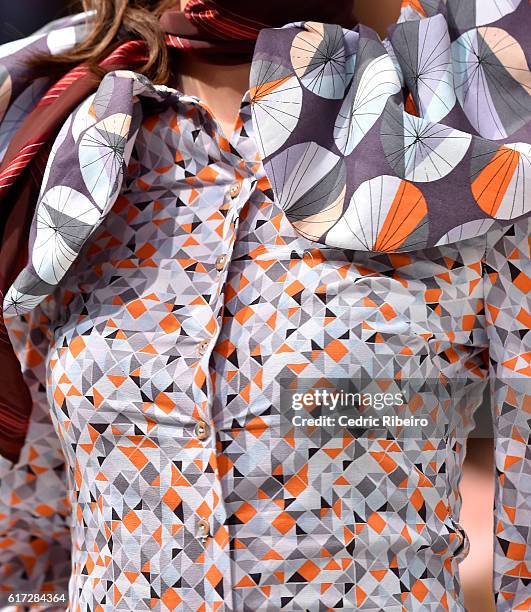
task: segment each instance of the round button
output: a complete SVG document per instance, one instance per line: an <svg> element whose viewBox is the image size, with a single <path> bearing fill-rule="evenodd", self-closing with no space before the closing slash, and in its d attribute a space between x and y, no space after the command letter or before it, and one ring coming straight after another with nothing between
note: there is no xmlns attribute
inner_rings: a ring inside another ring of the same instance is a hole
<svg viewBox="0 0 531 612"><path fill-rule="evenodd" d="M202 340L197 346L197 350L200 356L202 356L206 353L209 343L209 341L207 340Z"/></svg>
<svg viewBox="0 0 531 612"><path fill-rule="evenodd" d="M240 182L236 182L231 185L230 190L230 194L232 198L234 198L240 193L241 189L241 184Z"/></svg>
<svg viewBox="0 0 531 612"><path fill-rule="evenodd" d="M195 435L199 440L203 440L208 437L209 433L209 428L207 424L203 421L198 421L195 426L194 431Z"/></svg>
<svg viewBox="0 0 531 612"><path fill-rule="evenodd" d="M227 254L223 254L219 256L218 256L215 264L216 270L221 271L224 269L226 262L227 258Z"/></svg>
<svg viewBox="0 0 531 612"><path fill-rule="evenodd" d="M206 539L210 534L209 524L207 520L203 518L202 518L198 521L197 525L199 537L202 539Z"/></svg>

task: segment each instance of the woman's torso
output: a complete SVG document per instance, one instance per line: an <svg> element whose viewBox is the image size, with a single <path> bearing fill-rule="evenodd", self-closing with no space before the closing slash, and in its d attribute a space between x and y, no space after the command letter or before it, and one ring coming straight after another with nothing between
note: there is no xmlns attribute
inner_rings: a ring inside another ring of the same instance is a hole
<svg viewBox="0 0 531 612"><path fill-rule="evenodd" d="M481 281L485 236L442 247L400 254L376 254L324 248L298 234L275 202L254 141L249 105L243 104L240 127L229 147L201 105L174 98L174 104L145 115L120 197L44 309L51 321L47 393L69 471L73 517L74 567L69 606L113 605L112 609L148 609L151 597L188 609L263 610L380 609L463 610L456 564L469 547L458 523L458 483L470 413L446 435L428 442L413 436L398 442L349 433L324 435L317 446L279 427L280 413L288 409L281 397L284 379L350 378L432 380L443 374L449 379L482 380L484 340ZM205 517L210 534L203 545L198 521ZM209 426L203 440L195 428L200 420ZM104 594L111 583L119 596Z"/></svg>

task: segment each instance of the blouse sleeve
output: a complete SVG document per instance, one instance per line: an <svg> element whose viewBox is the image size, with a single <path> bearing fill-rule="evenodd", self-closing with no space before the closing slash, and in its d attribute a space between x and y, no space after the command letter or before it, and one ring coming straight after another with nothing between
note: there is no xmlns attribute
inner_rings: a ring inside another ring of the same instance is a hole
<svg viewBox="0 0 531 612"><path fill-rule="evenodd" d="M515 222L500 233L494 233L485 253L484 268L486 325L489 345L489 375L491 388L495 451L494 554L494 584L497 612L531 611L531 593L529 586L531 575L531 406L531 336L530 329L531 305L530 222L529 218Z"/></svg>
<svg viewBox="0 0 531 612"><path fill-rule="evenodd" d="M48 349L48 320L39 307L29 314L9 319L7 327L12 344L21 364L22 373L32 398L32 411L26 438L17 463L13 463L4 457L0 457L0 611L19 612L30 608L26 605L15 605L9 602L9 595L37 594L42 598L46 592L56 597L56 602L42 603L30 610L66 610L68 599L68 580L71 573L70 562L70 503L67 484L68 475L58 437L54 428L46 393L46 360Z"/></svg>

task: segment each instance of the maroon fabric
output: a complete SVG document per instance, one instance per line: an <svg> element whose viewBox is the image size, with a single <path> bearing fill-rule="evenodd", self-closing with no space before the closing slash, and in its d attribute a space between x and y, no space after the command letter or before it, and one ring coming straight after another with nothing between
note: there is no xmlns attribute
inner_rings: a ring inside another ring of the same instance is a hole
<svg viewBox="0 0 531 612"><path fill-rule="evenodd" d="M241 23L243 19L248 19L256 23L261 23L263 27L281 27L286 24L295 21L315 21L342 25L343 27L350 28L355 25L354 16L354 4L353 0L292 0L266 0L259 2L251 2L247 0L213 0L207 3L214 6L224 17L232 17L235 22ZM196 2L194 0L186 5L186 10L190 10ZM206 4L204 1L197 4Z"/></svg>
<svg viewBox="0 0 531 612"><path fill-rule="evenodd" d="M249 0L190 0L186 5L185 10L181 13L177 2L175 7L166 11L161 18L161 24L167 33L192 39L202 39L214 45L221 40L234 40L255 39L261 28L280 27L294 21L314 21L337 24L350 29L356 24L354 16L354 3L350 0L335 0L331 3L320 0L268 0L264 2L249 2Z"/></svg>
<svg viewBox="0 0 531 612"><path fill-rule="evenodd" d="M244 0L190 0L183 11L176 7L166 11L160 18L162 28L168 35L168 44L182 49L186 43L190 52L211 63L225 64L250 63L252 59L256 40L261 29L280 26L293 21L315 21L338 24L351 28L355 25L352 0L341 0L333 2L325 2L314 0L270 0L266 2L254 3Z"/></svg>
<svg viewBox="0 0 531 612"><path fill-rule="evenodd" d="M19 362L15 354L2 319L0 325L0 454L11 461L16 462L25 439L32 403L31 397L23 378ZM34 208L34 203L39 191L39 186L25 173L13 191L17 204L5 221L4 236L0 250L0 300L2 300L6 290L24 267L26 258L25 249L20 247L26 243ZM14 405L18 410L12 410Z"/></svg>
<svg viewBox="0 0 531 612"><path fill-rule="evenodd" d="M65 86L54 103L39 105L30 113L12 139L0 166L0 175L8 177L13 174L12 168L20 166L22 157L29 144L33 144L31 157L15 178L0 182L0 306L5 293L27 262L27 245L29 231L49 154L55 136L67 117L83 99L96 90L100 80L86 71L81 78L74 79L64 78ZM0 455L13 462L17 461L26 436L32 409L32 400L23 378L19 362L10 343L2 316L0 317ZM51 89L58 90L58 83Z"/></svg>
<svg viewBox="0 0 531 612"><path fill-rule="evenodd" d="M0 297L2 301L6 291L26 264L29 231L53 139L64 120L66 114L72 112L83 96L87 96L97 87L98 81L87 75L84 79L80 79L65 90L65 95L60 97L57 104L36 108L26 119L11 141L0 166L0 170L10 167L23 147L31 140L35 130L35 125L39 125L45 135L40 146L26 167L9 187L0 192L1 212L0 230L2 237L0 244ZM2 316L0 319L0 454L16 463L25 439L32 408L32 400L23 378L19 362L10 343Z"/></svg>

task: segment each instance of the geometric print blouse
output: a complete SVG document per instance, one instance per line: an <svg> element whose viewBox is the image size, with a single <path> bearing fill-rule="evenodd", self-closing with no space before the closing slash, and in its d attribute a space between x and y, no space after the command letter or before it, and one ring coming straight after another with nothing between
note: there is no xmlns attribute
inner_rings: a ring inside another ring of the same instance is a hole
<svg viewBox="0 0 531 612"><path fill-rule="evenodd" d="M530 319L530 218L477 219L434 244L390 252L343 246L346 233L336 229L337 242L310 232L311 217L294 217L276 184L278 157L268 168L249 91L244 95L234 132L228 139L204 102L128 73L105 78L101 88L74 112L57 139L44 182L58 180L61 145L89 130L92 110L112 97L111 79L134 85L143 102L134 107L135 138L129 142L120 183L96 182L93 187L116 195L80 243L60 237L39 242L39 230L60 226L74 184L55 185L56 196L37 209L33 262L54 256L51 246L65 243L71 250L64 275L27 308L5 301L7 328L34 404L25 444L16 465L0 456L0 593L64 593L66 598L53 609L89 612L165 610L204 612L359 610L365 612L465 612L458 568L469 549L468 537L459 523L459 485L466 444L482 394L489 383L495 441L494 588L498 612L531 610ZM350 379L363 372L372 379L449 380L474 393L441 437L377 438L348 430L313 443L278 427L286 409L281 380ZM375 178L369 193L383 197L383 179ZM297 193L319 195L315 179ZM426 3L408 2L402 13L406 15ZM22 612L23 605L2 608Z"/></svg>

